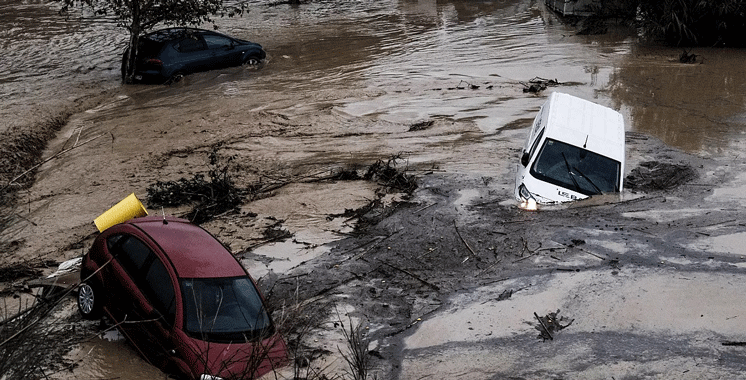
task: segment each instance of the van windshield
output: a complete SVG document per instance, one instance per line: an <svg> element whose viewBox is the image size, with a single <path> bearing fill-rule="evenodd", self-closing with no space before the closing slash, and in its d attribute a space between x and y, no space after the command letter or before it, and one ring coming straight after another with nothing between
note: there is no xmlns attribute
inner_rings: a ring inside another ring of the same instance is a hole
<svg viewBox="0 0 746 380"><path fill-rule="evenodd" d="M560 186L587 195L592 195L619 191L620 183L620 162L582 148L552 139L547 138L530 170L531 175L540 180Z"/></svg>
<svg viewBox="0 0 746 380"><path fill-rule="evenodd" d="M234 278L212 278L184 279L181 284L184 301L184 326L187 333L199 339L216 342L244 342L260 339L272 334L272 325L263 304L262 300L249 277L236 277Z"/></svg>

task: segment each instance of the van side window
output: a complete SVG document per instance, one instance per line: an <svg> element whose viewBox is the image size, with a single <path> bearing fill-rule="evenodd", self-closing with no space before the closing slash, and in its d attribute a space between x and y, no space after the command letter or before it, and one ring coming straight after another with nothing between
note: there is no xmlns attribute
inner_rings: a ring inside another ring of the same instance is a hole
<svg viewBox="0 0 746 380"><path fill-rule="evenodd" d="M542 128L535 140L529 152L529 156L530 158L533 157L535 150L536 152L537 147L543 136L543 134L545 130L545 128Z"/></svg>

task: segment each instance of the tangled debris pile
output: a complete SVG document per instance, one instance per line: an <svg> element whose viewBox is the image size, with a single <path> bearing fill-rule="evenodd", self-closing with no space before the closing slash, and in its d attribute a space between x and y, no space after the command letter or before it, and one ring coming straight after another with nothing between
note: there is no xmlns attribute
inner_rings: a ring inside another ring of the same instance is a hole
<svg viewBox="0 0 746 380"><path fill-rule="evenodd" d="M625 179L625 185L629 190L646 191L657 191L668 190L698 178L698 174L691 166L684 164L679 164L665 163L654 161L647 161L639 164Z"/></svg>
<svg viewBox="0 0 746 380"><path fill-rule="evenodd" d="M176 181L159 181L147 188L147 198L150 206L177 206L185 204L193 204L193 209L185 216L194 223L200 224L210 220L216 216L236 209L243 201L245 193L250 189L238 189L229 175L230 162L234 159L230 156L222 166L217 151L218 147L214 147L209 156L210 168L208 172L209 181L205 180L204 175L199 173L191 179L182 178Z"/></svg>
<svg viewBox="0 0 746 380"><path fill-rule="evenodd" d="M402 192L409 194L413 193L417 188L417 184L413 175L406 175L406 168L401 170L397 168L396 162L402 159L399 154L390 158L386 162L380 159L369 167L363 178L367 180L376 181L390 192L392 190Z"/></svg>
<svg viewBox="0 0 746 380"><path fill-rule="evenodd" d="M411 132L416 131L420 131L428 129L434 125L434 120L425 120L427 121L423 121L415 123L411 125L408 131Z"/></svg>
<svg viewBox="0 0 746 380"><path fill-rule="evenodd" d="M540 317L540 316L534 313L535 318L539 321L539 326L535 327L540 332L537 338L541 338L544 340L554 340L553 334L571 325L575 319L571 319L564 325L560 322L568 320L564 316L558 317L560 310L555 311L557 312L552 312Z"/></svg>
<svg viewBox="0 0 746 380"><path fill-rule="evenodd" d="M20 305L16 313L10 315L11 310L6 307L4 316L0 324L0 371L6 379L32 379L49 378L51 373L55 373L71 370L76 365L64 356L72 346L79 343L85 338L85 334L72 323L60 311L68 305L70 289L65 291L36 297L30 304Z"/></svg>
<svg viewBox="0 0 746 380"><path fill-rule="evenodd" d="M535 94L547 89L549 87L555 87L564 84L557 81L557 79L546 79L538 77L533 77L528 83L524 82L519 82L524 86L523 93L533 93Z"/></svg>
<svg viewBox="0 0 746 380"><path fill-rule="evenodd" d="M172 207L192 204L192 208L185 217L195 224L200 224L235 210L245 201L254 199L294 182L313 182L327 180L365 180L377 182L382 187L377 192L379 196L396 192L411 194L417 187L415 176L406 174L407 168L397 168L397 161L402 159L399 154L386 160L380 159L370 166L362 177L355 168L334 171L324 176L310 176L267 184L260 182L241 188L236 186L231 176L231 162L234 157L228 157L226 162L222 162L217 152L220 146L215 146L209 155L209 163L208 179L201 173L196 174L190 179L184 178L174 181L158 181L147 188L147 200L150 207ZM341 216L359 216L381 205L380 199L374 199L366 209L359 212L350 211Z"/></svg>
<svg viewBox="0 0 746 380"><path fill-rule="evenodd" d="M697 55L693 53L690 54L688 50L683 50L679 57L679 62L682 63L690 64L697 63Z"/></svg>

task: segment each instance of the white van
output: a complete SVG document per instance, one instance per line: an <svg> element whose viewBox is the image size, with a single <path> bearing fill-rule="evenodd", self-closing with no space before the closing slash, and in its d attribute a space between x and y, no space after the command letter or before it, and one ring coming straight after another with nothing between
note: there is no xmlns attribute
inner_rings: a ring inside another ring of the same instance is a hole
<svg viewBox="0 0 746 380"><path fill-rule="evenodd" d="M567 94L554 92L541 108L530 130L528 138L522 151L521 162L518 166L515 189L515 197L525 207L531 208L537 204L549 204L583 199L596 194L621 192L623 188L623 178L625 158L625 131L623 118L621 114L609 108Z"/></svg>

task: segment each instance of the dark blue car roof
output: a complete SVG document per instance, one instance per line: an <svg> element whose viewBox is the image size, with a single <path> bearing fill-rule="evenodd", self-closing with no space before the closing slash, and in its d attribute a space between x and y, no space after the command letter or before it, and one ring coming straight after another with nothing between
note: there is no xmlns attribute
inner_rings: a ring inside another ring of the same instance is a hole
<svg viewBox="0 0 746 380"><path fill-rule="evenodd" d="M211 32L206 30L193 28L185 28L169 28L156 31L149 33L143 36L154 41L161 42L168 41L180 36L194 33Z"/></svg>

